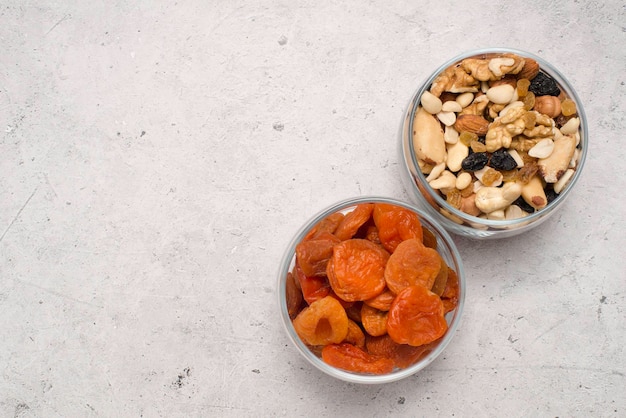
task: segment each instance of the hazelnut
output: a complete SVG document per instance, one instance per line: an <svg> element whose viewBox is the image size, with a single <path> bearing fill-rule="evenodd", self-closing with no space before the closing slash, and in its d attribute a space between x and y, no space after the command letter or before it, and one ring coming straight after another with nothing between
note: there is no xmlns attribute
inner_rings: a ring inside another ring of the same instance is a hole
<svg viewBox="0 0 626 418"><path fill-rule="evenodd" d="M551 118L555 118L561 114L561 105L560 101L558 97L552 96L546 95L548 96L542 96L536 97L535 102L533 109L540 113L548 116Z"/></svg>

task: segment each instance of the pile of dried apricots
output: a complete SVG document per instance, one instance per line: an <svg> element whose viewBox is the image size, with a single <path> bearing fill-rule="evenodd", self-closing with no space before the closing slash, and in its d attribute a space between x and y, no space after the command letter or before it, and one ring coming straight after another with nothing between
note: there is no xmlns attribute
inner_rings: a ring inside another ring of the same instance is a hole
<svg viewBox="0 0 626 418"><path fill-rule="evenodd" d="M407 208L387 203L361 203L348 213L336 212L319 221L296 247L295 265L288 275L286 285L286 304L296 333L309 348L331 366L353 372L376 374L383 374L412 365L431 351L449 329L444 314L455 309L460 294L457 273L448 266L436 249L437 241L432 232L423 227L417 214Z"/></svg>

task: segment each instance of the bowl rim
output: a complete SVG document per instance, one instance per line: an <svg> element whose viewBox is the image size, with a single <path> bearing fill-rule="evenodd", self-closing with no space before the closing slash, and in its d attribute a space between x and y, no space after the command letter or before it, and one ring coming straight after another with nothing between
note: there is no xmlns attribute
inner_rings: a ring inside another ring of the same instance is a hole
<svg viewBox="0 0 626 418"><path fill-rule="evenodd" d="M419 86L411 97L406 112L400 139L405 157L403 163L411 178L411 192L423 198L417 184L418 180L432 199L442 208L463 221L463 224L456 224L455 228L463 228L473 231L482 230L471 225L489 228L489 233L499 233L512 232L508 228L518 226L518 229L523 229L551 213L553 209L562 204L570 194L581 175L587 158L587 153L589 148L587 118L581 100L569 80L553 65L544 59L532 53L515 48L505 47L488 47L468 50L453 57L442 64L427 77ZM419 102L422 95L442 71L466 58L488 53L511 53L536 60L540 65L541 69L556 80L561 88L565 89L570 98L575 101L580 122L579 130L581 139L580 154L576 169L564 190L544 208L521 218L506 220L498 220L482 218L470 215L451 206L437 193L431 188L422 172L419 168L411 138L408 138L408 149L404 149L405 141L404 136L413 131L414 116L419 106ZM416 167L415 174L407 166L406 151L411 163ZM454 222L441 213L437 214L448 221ZM425 202L435 210L437 210L431 203Z"/></svg>
<svg viewBox="0 0 626 418"><path fill-rule="evenodd" d="M277 296L280 316L284 329L292 343L304 358L317 369L331 376L347 382L363 384L380 384L394 382L415 374L429 365L442 353L454 337L460 325L465 302L466 288L465 272L460 254L451 236L445 228L429 214L413 204L389 197L377 196L360 196L341 200L319 211L305 222L290 241L281 259L278 271ZM399 369L384 375L378 375L360 374L342 370L329 365L316 355L298 338L288 313L285 296L286 288L286 278L292 267L295 255L295 247L310 230L315 225L325 217L332 213L349 209L361 203L377 203L375 202L394 204L413 211L420 217L420 221L424 220L437 236L438 246L442 243L446 246L453 263L456 268L459 282L459 295L456 308L452 311L451 319L448 323L448 329L438 345L427 355L418 362L404 369Z"/></svg>

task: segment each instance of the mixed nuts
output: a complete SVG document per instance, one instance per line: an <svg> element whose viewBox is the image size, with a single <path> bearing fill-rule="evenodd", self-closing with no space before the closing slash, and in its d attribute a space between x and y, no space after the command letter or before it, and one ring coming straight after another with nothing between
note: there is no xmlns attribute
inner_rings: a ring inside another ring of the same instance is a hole
<svg viewBox="0 0 626 418"><path fill-rule="evenodd" d="M435 190L453 207L471 216L495 220L516 219L545 208L568 184L578 166L580 157L580 120L576 104L550 75L543 71L536 60L511 53L489 53L466 58L442 71L420 98L420 103L414 115L412 143L419 166L431 188ZM442 209L445 215L456 221L462 222L449 212Z"/></svg>

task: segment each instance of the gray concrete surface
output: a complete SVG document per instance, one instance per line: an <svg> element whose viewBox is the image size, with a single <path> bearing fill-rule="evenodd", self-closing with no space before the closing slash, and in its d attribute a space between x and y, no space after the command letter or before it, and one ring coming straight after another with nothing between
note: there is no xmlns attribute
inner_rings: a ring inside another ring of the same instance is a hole
<svg viewBox="0 0 626 418"><path fill-rule="evenodd" d="M626 54L626 9L620 1L431 2L417 1L131 1L105 2L2 0L0 12L0 417L156 417L285 416L626 417L626 330L624 133ZM497 243L455 239L466 264L469 286L463 323L447 353L418 375L385 386L362 386L336 381L316 371L291 347L280 324L275 298L276 273L282 252L299 225L326 205L350 196L381 195L409 200L398 176L396 133L411 92L440 63L470 48L508 45L543 56L566 74L582 98L590 121L591 151L578 189L558 215L528 234Z"/></svg>

